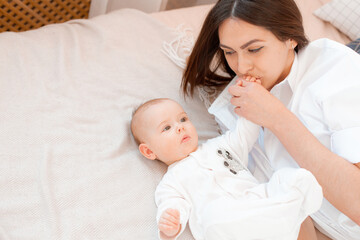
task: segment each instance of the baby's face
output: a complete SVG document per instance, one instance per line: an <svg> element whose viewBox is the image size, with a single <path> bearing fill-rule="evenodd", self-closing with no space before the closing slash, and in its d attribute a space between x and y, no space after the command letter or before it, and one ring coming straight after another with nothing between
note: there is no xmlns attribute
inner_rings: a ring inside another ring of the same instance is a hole
<svg viewBox="0 0 360 240"><path fill-rule="evenodd" d="M195 128L181 106L177 102L170 100L165 100L148 107L141 113L139 121L139 134L142 140L153 152L156 155L156 159L160 160L168 165L169 165L188 156L192 152L196 150L198 145L198 136Z"/></svg>

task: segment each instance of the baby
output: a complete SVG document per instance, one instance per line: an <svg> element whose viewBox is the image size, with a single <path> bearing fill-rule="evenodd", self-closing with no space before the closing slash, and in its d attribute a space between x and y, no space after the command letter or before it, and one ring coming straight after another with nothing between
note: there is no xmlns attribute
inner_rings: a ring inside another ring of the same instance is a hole
<svg viewBox="0 0 360 240"><path fill-rule="evenodd" d="M268 183L260 184L247 169L248 153L258 136L259 130L258 126L242 118L238 120L236 131L230 131L199 146L197 131L184 110L178 103L170 99L162 98L151 100L140 106L134 113L131 124L131 131L142 155L151 160L158 160L168 165L168 170L159 184L155 193L155 200L158 207L157 220L160 239L175 239L182 233L188 221L191 232L195 239L267 239L286 240L297 239L301 223L310 214L319 209L323 198L321 188L311 173L303 169L295 169L285 168L275 172Z"/></svg>

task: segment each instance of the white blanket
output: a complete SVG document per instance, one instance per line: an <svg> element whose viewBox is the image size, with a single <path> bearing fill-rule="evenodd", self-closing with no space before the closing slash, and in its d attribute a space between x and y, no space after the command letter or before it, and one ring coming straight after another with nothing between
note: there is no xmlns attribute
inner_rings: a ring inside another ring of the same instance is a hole
<svg viewBox="0 0 360 240"><path fill-rule="evenodd" d="M198 130L201 141L218 135L216 124L203 105L197 98L184 102L179 93L182 71L161 52L162 43L174 38L171 30L140 11L124 9L88 20L76 20L63 24L50 25L39 29L22 33L0 33L0 239L35 239L155 239L157 234L155 215L154 190L165 170L165 166L142 158L129 132L129 122L134 107L146 100L156 97L170 97L180 102L188 112ZM182 239L193 239L188 232Z"/></svg>

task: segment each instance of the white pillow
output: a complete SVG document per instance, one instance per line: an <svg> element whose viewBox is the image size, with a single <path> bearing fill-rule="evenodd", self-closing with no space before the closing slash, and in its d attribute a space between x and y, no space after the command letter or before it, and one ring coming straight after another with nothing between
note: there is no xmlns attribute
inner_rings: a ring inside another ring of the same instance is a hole
<svg viewBox="0 0 360 240"><path fill-rule="evenodd" d="M355 39L360 37L360 0L334 0L324 5L315 11L314 10L314 15L318 17L323 20L331 23L342 32L347 35L348 35L351 40L355 40Z"/></svg>

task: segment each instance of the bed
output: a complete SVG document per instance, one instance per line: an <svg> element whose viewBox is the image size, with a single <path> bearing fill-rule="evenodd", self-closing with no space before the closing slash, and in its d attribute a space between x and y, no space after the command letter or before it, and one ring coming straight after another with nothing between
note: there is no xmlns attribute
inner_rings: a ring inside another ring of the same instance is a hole
<svg viewBox="0 0 360 240"><path fill-rule="evenodd" d="M65 23L48 25L38 29L19 33L5 32L0 34L0 225L0 240L77 239L157 239L157 229L155 220L156 208L153 195L156 186L167 168L162 164L144 159L138 152L129 130L129 123L134 108L150 98L169 97L179 101L187 111L198 130L200 141L219 135L219 128L215 120L208 112L202 95L196 94L194 98L184 100L179 90L182 68L170 56L164 45L173 43L185 36L188 44L196 37L205 16L211 5L193 7L149 14L133 9L121 9L86 20L73 20ZM297 0L303 14L306 32L311 40L327 37L346 44L354 40L332 24L317 17L312 13L329 2L322 0ZM179 239L194 239L187 228ZM187 52L177 52L179 56L186 57Z"/></svg>

